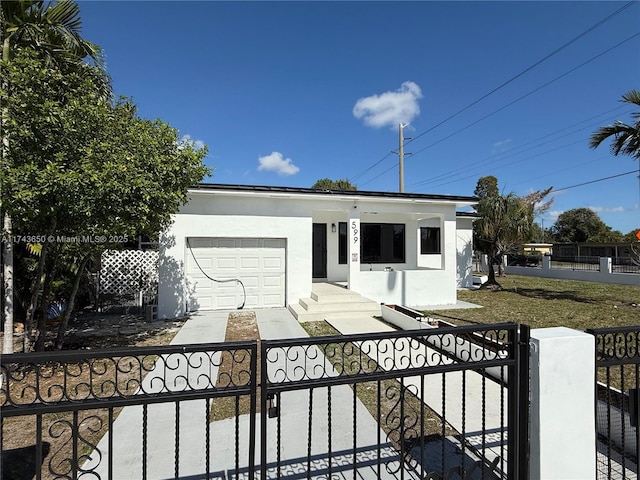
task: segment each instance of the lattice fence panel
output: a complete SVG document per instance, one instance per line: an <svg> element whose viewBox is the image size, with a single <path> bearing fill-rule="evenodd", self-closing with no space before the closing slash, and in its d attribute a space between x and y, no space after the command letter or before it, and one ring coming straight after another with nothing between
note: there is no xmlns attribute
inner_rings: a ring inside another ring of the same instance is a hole
<svg viewBox="0 0 640 480"><path fill-rule="evenodd" d="M146 298L156 296L158 279L158 251L127 250L104 251L102 258L99 282L99 295L113 295L122 296L143 294Z"/></svg>

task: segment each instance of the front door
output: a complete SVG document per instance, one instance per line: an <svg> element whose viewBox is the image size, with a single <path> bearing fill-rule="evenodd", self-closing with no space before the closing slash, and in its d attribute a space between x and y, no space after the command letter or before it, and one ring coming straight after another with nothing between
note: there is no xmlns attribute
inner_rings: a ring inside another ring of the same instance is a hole
<svg viewBox="0 0 640 480"><path fill-rule="evenodd" d="M312 244L312 255L313 259L312 274L313 278L327 278L327 225L323 223L313 223Z"/></svg>

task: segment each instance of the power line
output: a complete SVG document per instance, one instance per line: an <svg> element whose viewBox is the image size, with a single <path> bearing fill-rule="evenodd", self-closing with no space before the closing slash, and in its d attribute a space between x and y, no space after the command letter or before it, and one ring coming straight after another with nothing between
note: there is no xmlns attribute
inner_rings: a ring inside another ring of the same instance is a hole
<svg viewBox="0 0 640 480"><path fill-rule="evenodd" d="M350 181L354 181L361 177L368 172L374 168L390 156L391 156L391 153L387 153L386 155L369 167L357 175L353 176L355 177L350 178Z"/></svg>
<svg viewBox="0 0 640 480"><path fill-rule="evenodd" d="M640 36L640 32L638 32L633 35L618 43L577 66L547 82L535 89L521 96L505 105L458 130L423 148L413 153L413 157L422 152L438 144L479 123L514 104L535 93L584 66L598 58L615 49L621 45L639 36Z"/></svg>
<svg viewBox="0 0 640 480"><path fill-rule="evenodd" d="M632 170L632 171L615 175L594 180L570 186L557 189L553 189L550 193L554 193L566 190L583 186L608 180L628 175L638 173L637 169Z"/></svg>
<svg viewBox="0 0 640 480"><path fill-rule="evenodd" d="M617 110L628 108L627 105L621 105L614 108L598 114L537 138L525 143L507 150L470 163L455 169L433 177L419 181L410 185L410 187L423 186L437 182L449 176L455 176L459 174L458 172L468 172L470 168L477 164L483 167L501 162L506 159L540 147L559 140L561 138L556 138L524 148L546 138L554 136L579 125ZM601 119L596 122L592 123L566 134L565 136L574 134L600 124L605 120ZM532 157L520 160L521 161L527 160ZM633 111L629 110L623 114Z"/></svg>
<svg viewBox="0 0 640 480"><path fill-rule="evenodd" d="M632 5L638 0L632 0L579 34L568 42L559 47L544 57L489 92L457 112L451 115L432 127L410 139L407 144L412 142L452 119L504 87L531 70L538 66L564 49L619 14ZM391 155L389 153L366 169L357 175L353 177L353 180L359 178L374 168Z"/></svg>
<svg viewBox="0 0 640 480"><path fill-rule="evenodd" d="M407 144L412 142L452 119L493 94L531 70L543 63L578 40L608 21L635 3L635 0L632 0L611 14L597 22L597 23L585 30L575 37L525 69L511 78L465 107L457 112L453 114L427 130L413 137Z"/></svg>

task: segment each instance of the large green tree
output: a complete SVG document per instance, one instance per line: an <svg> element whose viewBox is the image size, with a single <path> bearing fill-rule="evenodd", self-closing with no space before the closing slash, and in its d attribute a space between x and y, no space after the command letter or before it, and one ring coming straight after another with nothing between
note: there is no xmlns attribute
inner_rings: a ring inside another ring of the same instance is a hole
<svg viewBox="0 0 640 480"><path fill-rule="evenodd" d="M100 48L82 38L80 34L81 24L78 4L69 0L50 2L26 0L0 2L0 43L2 50L0 58L5 65L12 61L15 52L21 49L28 49L36 53L44 62L64 67L67 72L72 69L86 58L91 58L101 69L103 66ZM13 350L12 340L13 324L13 246L11 241L12 223L10 216L2 204L3 229L5 241L3 245L3 313L5 331L3 351L10 354ZM8 114L6 108L6 98L12 94L12 87L7 81L7 76L3 70L1 87L2 91L0 118L0 164L3 169L6 164L10 143L6 125ZM109 81L103 69L102 81L98 85L103 95L107 96L111 93Z"/></svg>
<svg viewBox="0 0 640 480"><path fill-rule="evenodd" d="M101 74L88 64L83 71L67 72L53 64L47 65L32 52L25 50L2 67L12 83L23 85L7 99L8 120L7 129L12 141L3 175L2 203L14 221L14 235L39 242L41 247L25 319L25 350L44 347L45 309L47 282L54 280L62 260L77 265L73 286L56 343L61 346L64 329L73 311L75 295L87 265L102 251L141 234L155 235L168 226L172 214L187 201L187 188L202 180L209 170L201 164L207 148L197 149L193 142L179 140L178 132L160 120L151 121L138 117L135 106L127 99L106 101L96 87ZM38 325L33 324L39 311Z"/></svg>
<svg viewBox="0 0 640 480"><path fill-rule="evenodd" d="M581 243L588 242L601 243L622 241L623 237L621 233L613 230L601 220L597 213L590 209L586 208L577 208L561 213L552 228L552 233L556 242L561 243Z"/></svg>
<svg viewBox="0 0 640 480"><path fill-rule="evenodd" d="M489 270L488 281L483 284L482 288L498 290L502 288L496 279L494 265L502 266L502 260L505 254L517 252L523 242L530 238L536 216L551 206L551 201L544 201L551 189L534 192L524 197L519 197L513 193L505 194L499 194L497 177L489 176L479 178L474 193L478 196L479 202L476 209L480 217L474 224L474 244L475 248L488 256Z"/></svg>

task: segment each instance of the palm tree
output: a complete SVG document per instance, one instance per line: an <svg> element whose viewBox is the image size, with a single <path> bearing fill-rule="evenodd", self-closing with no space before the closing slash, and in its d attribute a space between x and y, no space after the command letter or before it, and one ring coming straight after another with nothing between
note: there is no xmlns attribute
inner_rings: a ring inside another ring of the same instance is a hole
<svg viewBox="0 0 640 480"><path fill-rule="evenodd" d="M590 148L596 148L606 139L613 136L613 141L610 148L614 155L624 154L638 160L639 194L640 192L640 111L636 111L630 114L634 122L631 126L617 120L613 125L606 126L599 129L591 136L589 144ZM640 91L633 89L622 95L621 102L634 105L640 107ZM633 254L632 261L640 266L640 248L638 248L636 242L632 242L631 247Z"/></svg>
<svg viewBox="0 0 640 480"><path fill-rule="evenodd" d="M58 2L49 2L32 0L0 1L0 42L2 50L2 62L10 62L16 49L27 48L36 51L44 61L54 63L70 70L80 65L83 59L89 58L104 72L101 48L83 39L80 34L81 24L78 5L72 0L62 0ZM13 352L12 336L13 328L13 248L11 242L12 225L10 216L5 211L3 217L3 229L5 237L3 257L4 271L4 295L5 299L4 318L4 338L3 353ZM9 140L5 132L8 113L4 106L0 112L1 141L0 150L1 167L5 169L9 146ZM100 89L103 96L110 96L109 80L105 73ZM10 87L3 78L3 91L10 95Z"/></svg>
<svg viewBox="0 0 640 480"><path fill-rule="evenodd" d="M604 126L600 128L591 136L589 144L590 148L597 148L602 142L612 136L614 141L611 144L611 151L616 156L620 154L629 155L636 159L640 159L640 110L630 114L635 123L629 125L617 120L613 125ZM633 89L622 95L621 102L634 105L640 107L640 91Z"/></svg>

